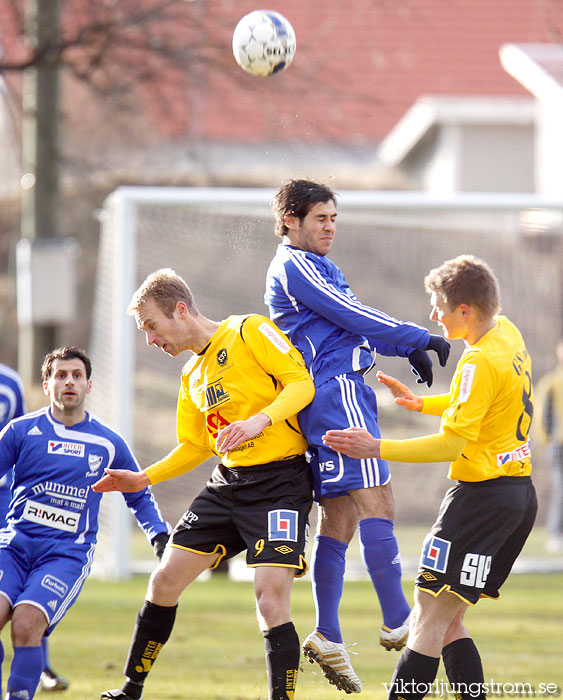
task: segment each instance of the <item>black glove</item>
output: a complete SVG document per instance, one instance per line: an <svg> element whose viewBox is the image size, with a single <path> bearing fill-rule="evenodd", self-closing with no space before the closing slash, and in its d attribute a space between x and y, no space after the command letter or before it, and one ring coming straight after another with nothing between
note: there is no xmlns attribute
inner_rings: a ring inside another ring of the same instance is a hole
<svg viewBox="0 0 563 700"><path fill-rule="evenodd" d="M417 383L422 383L426 382L429 388L432 384L433 379L432 362L427 352L421 349L416 349L408 355L408 359L411 365L411 370L417 378Z"/></svg>
<svg viewBox="0 0 563 700"><path fill-rule="evenodd" d="M154 549L155 554L158 560L161 560L169 538L169 534L163 532L156 535L153 539L151 543Z"/></svg>
<svg viewBox="0 0 563 700"><path fill-rule="evenodd" d="M438 356L439 362L442 367L445 367L449 356L451 347L448 341L441 336L431 334L426 350L432 350L436 352Z"/></svg>

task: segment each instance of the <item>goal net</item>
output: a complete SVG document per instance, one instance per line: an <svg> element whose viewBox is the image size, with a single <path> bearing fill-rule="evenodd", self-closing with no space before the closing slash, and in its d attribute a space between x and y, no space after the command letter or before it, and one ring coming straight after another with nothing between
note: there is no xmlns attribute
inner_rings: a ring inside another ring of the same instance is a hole
<svg viewBox="0 0 563 700"><path fill-rule="evenodd" d="M272 190L250 189L122 187L109 196L101 213L101 236L90 348L94 371L90 410L126 436L143 468L163 456L175 445L175 408L181 368L188 355L173 359L149 346L125 310L134 291L151 271L170 266L186 279L194 293L200 312L217 321L231 314L254 312L268 315L263 300L265 273L278 241L273 235ZM562 332L563 239L561 232L563 203L523 195L467 194L442 200L416 193L340 191L338 199L338 229L331 255L359 299L400 319L414 321L439 332L428 319L430 307L422 282L429 269L458 254L474 254L487 260L499 278L503 311L516 323L525 336L537 378L550 367L555 340ZM135 527L119 493L104 496L100 519L100 536L95 571L102 576L121 577L141 568L153 551L132 535ZM397 521L430 524L447 485L445 465L404 465L392 469ZM173 525L202 487L215 462L208 462L183 477L153 487L164 517ZM368 378L379 399L382 433L388 436L420 435L437 430L437 418L410 415L394 407L370 374ZM436 366L432 393L447 391L452 370L463 348L455 342L447 368ZM383 357L377 359L378 367L415 387L407 360ZM536 483L541 497L546 488L537 469Z"/></svg>

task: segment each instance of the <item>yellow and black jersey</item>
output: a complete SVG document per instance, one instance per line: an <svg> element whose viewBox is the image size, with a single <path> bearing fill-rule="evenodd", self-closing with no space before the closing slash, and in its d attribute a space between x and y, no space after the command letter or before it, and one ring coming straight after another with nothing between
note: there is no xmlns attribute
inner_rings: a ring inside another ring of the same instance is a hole
<svg viewBox="0 0 563 700"><path fill-rule="evenodd" d="M478 341L464 352L457 366L450 388L450 402L442 416L441 429L450 430L468 441L460 457L451 463L449 474L450 479L473 482L492 479L502 476L528 476L531 472L529 433L533 411L533 394L530 358L521 335L517 328L505 316L499 316L495 326Z"/></svg>
<svg viewBox="0 0 563 700"><path fill-rule="evenodd" d="M265 464L282 460L305 453L307 444L299 428L296 413L311 401L314 395L314 386L301 355L284 334L268 318L258 315L243 316L232 316L221 322L205 348L187 362L183 369L177 409L177 439L182 450L147 468L146 472L153 483L187 472L214 454L218 454L217 437L220 430L232 422L248 419L261 411L271 419L272 425L264 429L260 434L220 457L226 467L240 467Z"/></svg>

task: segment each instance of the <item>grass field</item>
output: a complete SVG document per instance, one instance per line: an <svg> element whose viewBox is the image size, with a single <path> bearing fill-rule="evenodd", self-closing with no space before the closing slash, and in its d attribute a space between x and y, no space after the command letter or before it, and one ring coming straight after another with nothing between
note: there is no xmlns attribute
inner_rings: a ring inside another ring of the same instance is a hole
<svg viewBox="0 0 563 700"><path fill-rule="evenodd" d="M146 686L145 700L265 700L267 696L262 638L256 627L252 583L229 581L225 576L216 575L207 582L195 582L183 596L172 638L163 650ZM528 683L538 691L542 683L551 683L563 690L563 574L515 575L506 583L501 601L485 600L468 612L467 621L481 652L484 663L486 680L501 684ZM144 597L146 576L136 576L127 582L111 583L90 579L75 606L59 626L51 641L51 654L54 667L71 681L70 690L57 696L64 700L95 700L104 689L121 686L121 673L137 609ZM365 581L346 582L342 618L346 641L357 642L354 664L364 683L363 699L374 700L386 698L383 683L389 681L398 656L395 652L387 652L376 644L380 618L371 584ZM296 696L301 700L327 700L345 697L326 683L316 666L303 661ZM315 625L309 581L297 581L294 586L293 617L300 637L305 637ZM7 629L2 635L7 654L3 674L7 677L10 655ZM511 686L505 684L501 697L515 695ZM407 597L412 601L412 581L405 580ZM557 697L562 693L554 688L546 697ZM438 680L447 681L441 667Z"/></svg>

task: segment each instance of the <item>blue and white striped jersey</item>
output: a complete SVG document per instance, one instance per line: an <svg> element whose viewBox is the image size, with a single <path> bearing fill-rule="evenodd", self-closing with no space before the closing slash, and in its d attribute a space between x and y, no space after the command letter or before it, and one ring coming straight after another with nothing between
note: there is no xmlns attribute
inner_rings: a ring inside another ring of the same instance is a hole
<svg viewBox="0 0 563 700"><path fill-rule="evenodd" d="M101 494L93 492L91 487L103 474L106 467L118 468L139 471L140 467L124 439L117 433L88 413L85 420L69 428L54 420L47 407L13 420L0 432L0 477L13 467L12 497L7 516L8 526L1 533L0 540L5 546L18 531L32 537L51 538L88 545L96 541ZM160 532L169 532L149 488L139 492L122 494L150 542Z"/></svg>
<svg viewBox="0 0 563 700"><path fill-rule="evenodd" d="M285 242L279 245L267 272L265 299L271 318L301 352L316 384L320 384L330 378L352 371L369 368L374 364L376 351L383 355L405 357L416 348L427 348L430 336L428 330L414 323L400 321L359 301L351 290L339 268L328 258L292 247Z"/></svg>

